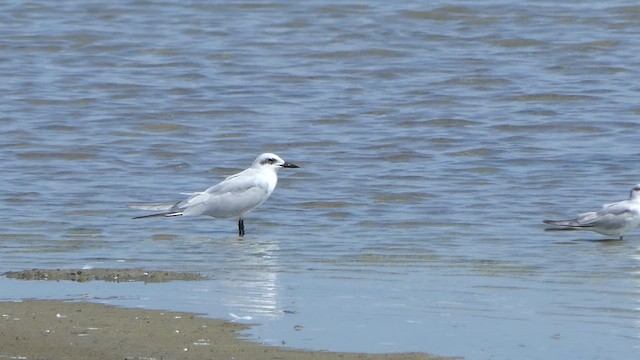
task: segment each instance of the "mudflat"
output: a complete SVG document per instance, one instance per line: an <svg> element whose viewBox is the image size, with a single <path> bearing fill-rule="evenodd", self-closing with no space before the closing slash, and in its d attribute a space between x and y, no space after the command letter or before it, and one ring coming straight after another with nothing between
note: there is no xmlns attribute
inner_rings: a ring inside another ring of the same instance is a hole
<svg viewBox="0 0 640 360"><path fill-rule="evenodd" d="M30 300L19 302L0 302L0 358L33 359L96 359L165 359L225 359L246 360L267 359L302 360L311 359L322 360L339 359L343 360L358 359L446 359L421 353L379 354L340 353L292 350L281 347L267 346L238 339L238 331L245 329L246 325L205 318L195 314L152 310L126 309L94 303L42 300Z"/></svg>
<svg viewBox="0 0 640 360"><path fill-rule="evenodd" d="M30 269L18 271L11 271L4 274L7 278L11 278L23 280L43 280L54 281L67 280L79 282L84 282L96 280L111 282L145 282L150 283L165 282L177 280L188 281L203 280L207 277L197 273L166 271L135 269L125 269L96 268L94 269Z"/></svg>
<svg viewBox="0 0 640 360"><path fill-rule="evenodd" d="M292 350L284 347L264 345L242 340L238 333L249 326L225 321L207 318L198 314L153 310L121 308L100 304L79 301L47 300L25 300L21 301L0 301L0 358L51 360L89 360L124 359L128 360L211 359L257 360L264 359L303 360L400 359L415 360L452 359L420 353L374 354ZM207 279L201 274L163 271L149 271L141 269L32 269L5 273L6 277L24 280L63 281L158 282L179 280L194 281Z"/></svg>

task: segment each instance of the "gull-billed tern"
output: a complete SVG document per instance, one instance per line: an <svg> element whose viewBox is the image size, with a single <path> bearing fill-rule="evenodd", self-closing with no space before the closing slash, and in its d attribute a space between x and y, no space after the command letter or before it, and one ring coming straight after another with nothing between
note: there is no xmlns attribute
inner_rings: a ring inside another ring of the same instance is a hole
<svg viewBox="0 0 640 360"><path fill-rule="evenodd" d="M132 204L131 207L143 210L161 211L150 215L134 217L136 219L159 216L169 217L178 216L193 216L206 215L216 218L222 218L237 217L239 236L244 236L244 216L267 200L275 189L278 180L277 171L281 168L298 168L298 166L285 161L277 155L272 153L264 153L256 158L252 165L246 170L231 176L202 192L191 193L187 199L176 202L137 204Z"/></svg>
<svg viewBox="0 0 640 360"><path fill-rule="evenodd" d="M546 230L586 230L593 231L608 236L618 237L621 241L625 233L640 225L640 183L631 190L630 199L603 205L602 210L595 212L589 212L581 214L576 218L568 220L544 220L543 223L555 226Z"/></svg>

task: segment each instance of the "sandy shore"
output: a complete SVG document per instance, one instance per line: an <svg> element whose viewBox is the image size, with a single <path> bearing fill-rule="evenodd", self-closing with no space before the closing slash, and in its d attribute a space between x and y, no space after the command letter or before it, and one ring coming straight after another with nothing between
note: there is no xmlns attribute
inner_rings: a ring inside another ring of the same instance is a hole
<svg viewBox="0 0 640 360"><path fill-rule="evenodd" d="M0 302L0 358L29 359L92 359L96 360L105 359L237 359L289 359L293 360L318 359L324 360L335 359L437 359L426 354L416 353L380 355L299 351L261 345L237 339L237 331L244 329L243 325L203 318L193 314L185 313L120 308L84 302L37 301Z"/></svg>
<svg viewBox="0 0 640 360"><path fill-rule="evenodd" d="M125 309L93 303L43 300L28 300L20 302L0 302L0 358L64 360L89 359L95 360L108 359L164 359L233 359L237 360L282 359L300 360L313 359L323 360L338 359L346 360L357 359L445 359L421 353L391 354L367 354L302 351L257 344L239 339L238 332L247 326L203 317L196 314L138 309ZM79 270L50 270L34 269L29 271L4 274L19 279L34 279L87 281L99 279L110 281L149 281L152 273L159 282L175 279L197 280L197 274L188 274L144 271L136 269L105 269Z"/></svg>

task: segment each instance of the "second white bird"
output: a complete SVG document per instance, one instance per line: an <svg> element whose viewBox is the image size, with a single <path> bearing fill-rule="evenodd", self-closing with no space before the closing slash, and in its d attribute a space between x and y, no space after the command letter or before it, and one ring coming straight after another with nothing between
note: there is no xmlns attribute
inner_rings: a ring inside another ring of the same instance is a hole
<svg viewBox="0 0 640 360"><path fill-rule="evenodd" d="M549 230L587 230L596 232L605 235L618 237L622 240L624 234L640 225L640 183L631 190L630 199L603 205L602 210L595 212L589 212L581 214L576 219L564 220L544 220L543 222L557 227L546 229Z"/></svg>

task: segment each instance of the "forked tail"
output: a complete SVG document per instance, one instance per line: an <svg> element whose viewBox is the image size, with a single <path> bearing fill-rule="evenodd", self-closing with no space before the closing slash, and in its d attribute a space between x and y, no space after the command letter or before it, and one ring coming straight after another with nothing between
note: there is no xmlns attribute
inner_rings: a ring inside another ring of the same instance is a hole
<svg viewBox="0 0 640 360"><path fill-rule="evenodd" d="M139 219L153 217L158 217L162 216L166 217L175 216L181 216L182 212L178 211L175 207L179 202L167 202L163 203L146 203L130 204L129 207L134 209L145 210L160 211L162 212L152 214L133 217L133 219Z"/></svg>
<svg viewBox="0 0 640 360"><path fill-rule="evenodd" d="M576 230L580 230L591 226L586 225L582 225L575 220L543 220L543 223L550 225L555 226L555 227L544 229L547 231L557 231Z"/></svg>

